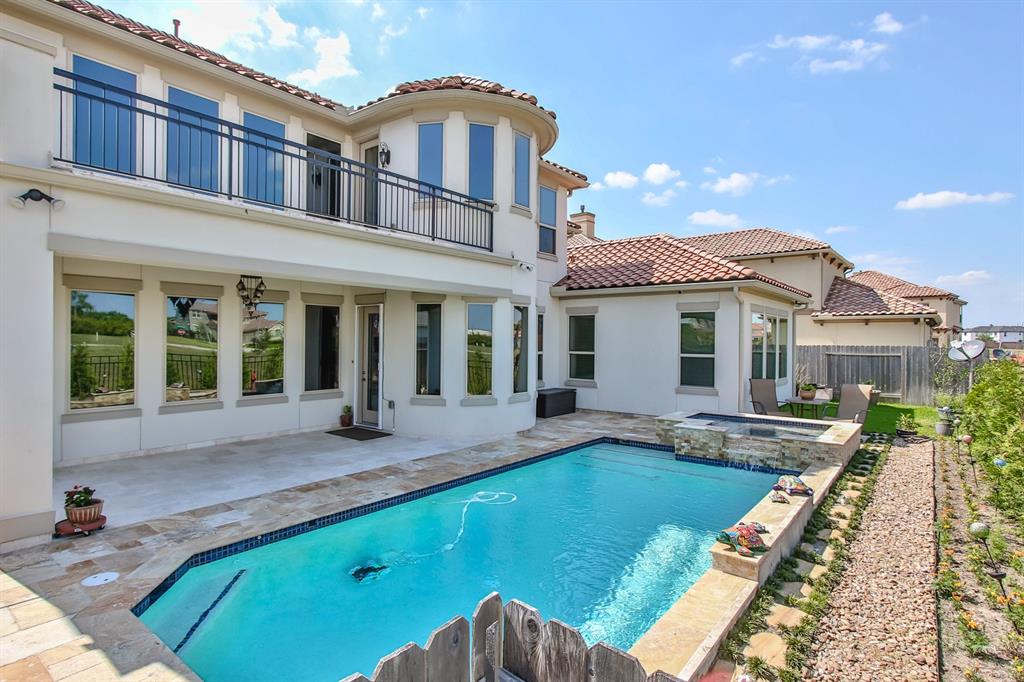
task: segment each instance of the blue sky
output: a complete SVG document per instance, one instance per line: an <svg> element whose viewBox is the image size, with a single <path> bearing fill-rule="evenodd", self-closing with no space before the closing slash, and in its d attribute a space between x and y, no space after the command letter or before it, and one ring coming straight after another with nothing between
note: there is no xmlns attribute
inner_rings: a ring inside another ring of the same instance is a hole
<svg viewBox="0 0 1024 682"><path fill-rule="evenodd" d="M572 209L583 203L598 214L598 236L615 237L663 231L683 235L761 224L826 239L855 264L956 291L968 300L966 324L1024 324L1024 5L1015 2L913 3L715 3L279 2L104 1L105 6L169 31L172 18L181 18L183 37L349 104L368 102L401 81L457 73L483 76L537 95L542 105L557 111L562 135L548 157L584 172L602 187L576 193L570 200Z"/></svg>

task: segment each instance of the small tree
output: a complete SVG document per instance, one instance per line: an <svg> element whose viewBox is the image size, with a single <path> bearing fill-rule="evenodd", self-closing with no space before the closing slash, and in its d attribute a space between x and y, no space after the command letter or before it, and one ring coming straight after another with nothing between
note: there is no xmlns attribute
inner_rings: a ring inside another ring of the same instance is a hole
<svg viewBox="0 0 1024 682"><path fill-rule="evenodd" d="M120 380L117 388L123 390L134 389L135 358L134 339L130 336L127 342L122 349L121 359Z"/></svg>
<svg viewBox="0 0 1024 682"><path fill-rule="evenodd" d="M97 381L91 362L87 346L83 344L72 344L70 359L70 383L69 392L72 398L85 399L90 395L96 385Z"/></svg>

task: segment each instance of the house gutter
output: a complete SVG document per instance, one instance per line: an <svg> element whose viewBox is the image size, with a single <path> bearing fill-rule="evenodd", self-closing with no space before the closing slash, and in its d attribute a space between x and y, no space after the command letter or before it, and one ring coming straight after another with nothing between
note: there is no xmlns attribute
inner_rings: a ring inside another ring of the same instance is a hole
<svg viewBox="0 0 1024 682"><path fill-rule="evenodd" d="M603 297L625 295L636 295L656 293L686 293L691 290L716 291L737 291L739 287L755 289L766 293L776 298L793 303L811 303L811 297L795 293L758 280L736 280L717 282L701 282L674 284L620 287L613 287L573 290L568 290L563 286L551 286L549 292L552 297L566 299L592 297Z"/></svg>
<svg viewBox="0 0 1024 682"><path fill-rule="evenodd" d="M738 383L736 412L740 413L744 412L745 396L742 373L745 344L743 343L744 335L744 311L746 301L742 295L738 285L732 286L732 293L738 304L738 335L741 341L738 345L738 356L737 360L738 375L737 379Z"/></svg>

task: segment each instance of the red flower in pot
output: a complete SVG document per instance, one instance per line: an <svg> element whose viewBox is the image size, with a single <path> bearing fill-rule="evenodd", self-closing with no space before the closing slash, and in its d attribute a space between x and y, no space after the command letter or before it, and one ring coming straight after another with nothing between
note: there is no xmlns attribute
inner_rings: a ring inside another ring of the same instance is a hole
<svg viewBox="0 0 1024 682"><path fill-rule="evenodd" d="M98 520L101 515L103 505L103 501L94 497L95 490L89 486L75 485L71 490L65 491L65 510L68 520L74 525L83 525L92 523Z"/></svg>

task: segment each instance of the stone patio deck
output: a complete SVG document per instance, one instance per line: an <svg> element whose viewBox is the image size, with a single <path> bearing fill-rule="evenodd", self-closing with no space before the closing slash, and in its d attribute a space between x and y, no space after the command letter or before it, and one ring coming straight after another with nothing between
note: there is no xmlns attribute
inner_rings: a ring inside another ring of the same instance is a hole
<svg viewBox="0 0 1024 682"><path fill-rule="evenodd" d="M225 501L120 527L113 527L90 537L55 541L42 546L0 555L0 680L23 681L166 680L197 679L175 654L131 613L129 609L194 553L340 511L527 458L606 435L655 442L654 418L607 413L583 412L538 422L537 427L509 438L389 464L246 498ZM84 577L108 570L120 573L119 581L88 589L79 583ZM370 442L384 447L391 438ZM196 468L196 474L209 478L209 473ZM233 490L231 481L224 481L223 488Z"/></svg>

